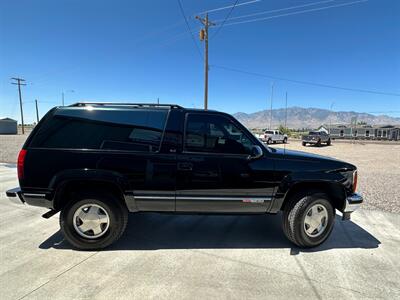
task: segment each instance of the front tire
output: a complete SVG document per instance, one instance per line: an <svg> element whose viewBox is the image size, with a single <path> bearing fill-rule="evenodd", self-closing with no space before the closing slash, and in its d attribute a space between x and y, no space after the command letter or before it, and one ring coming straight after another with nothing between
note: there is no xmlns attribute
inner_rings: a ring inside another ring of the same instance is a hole
<svg viewBox="0 0 400 300"><path fill-rule="evenodd" d="M62 209L60 217L60 227L67 241L76 248L82 250L93 250L105 248L113 243L120 238L126 227L128 219L128 212L126 207L122 204L118 198L111 194L86 193L78 195L76 201L71 201Z"/></svg>
<svg viewBox="0 0 400 300"><path fill-rule="evenodd" d="M295 194L288 202L283 211L283 229L285 234L289 240L298 246L306 248L315 247L324 242L329 236L333 229L335 216L335 211L328 197L325 193L314 192L314 193Z"/></svg>
<svg viewBox="0 0 400 300"><path fill-rule="evenodd" d="M302 146L306 146L308 144L306 142L302 142Z"/></svg>

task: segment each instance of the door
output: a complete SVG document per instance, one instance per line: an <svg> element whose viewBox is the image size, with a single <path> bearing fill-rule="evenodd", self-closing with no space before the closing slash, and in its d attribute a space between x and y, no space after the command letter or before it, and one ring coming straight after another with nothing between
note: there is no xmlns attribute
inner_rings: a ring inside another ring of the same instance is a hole
<svg viewBox="0 0 400 300"><path fill-rule="evenodd" d="M194 212L239 213L262 213L267 211L271 202L273 190L273 165L268 159L264 158L257 160L248 159L252 148L256 142L254 137L233 119L219 114L190 113L186 115L183 151L177 155L177 174L176 211Z"/></svg>

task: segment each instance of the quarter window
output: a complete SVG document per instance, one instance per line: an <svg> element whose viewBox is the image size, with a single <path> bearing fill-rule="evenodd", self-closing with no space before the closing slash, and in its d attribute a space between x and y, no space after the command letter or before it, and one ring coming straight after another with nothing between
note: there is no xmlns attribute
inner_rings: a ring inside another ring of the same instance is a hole
<svg viewBox="0 0 400 300"><path fill-rule="evenodd" d="M51 120L42 126L32 142L32 147L60 148L87 149L121 150L134 151L154 152L159 150L162 135L168 111L164 110L150 110L136 109L132 110L124 109L108 109L94 108L90 110L83 108L65 108L55 112Z"/></svg>
<svg viewBox="0 0 400 300"><path fill-rule="evenodd" d="M198 152L224 153L235 154L250 154L253 144L243 131L239 128L230 120L222 116L203 114L188 114L186 123L185 140L185 150L189 151Z"/></svg>

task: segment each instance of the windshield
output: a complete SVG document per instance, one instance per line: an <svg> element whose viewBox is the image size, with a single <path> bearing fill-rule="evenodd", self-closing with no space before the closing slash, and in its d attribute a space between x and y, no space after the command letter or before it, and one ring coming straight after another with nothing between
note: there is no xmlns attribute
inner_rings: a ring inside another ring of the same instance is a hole
<svg viewBox="0 0 400 300"><path fill-rule="evenodd" d="M274 132L272 131L265 131L265 134L274 134Z"/></svg>

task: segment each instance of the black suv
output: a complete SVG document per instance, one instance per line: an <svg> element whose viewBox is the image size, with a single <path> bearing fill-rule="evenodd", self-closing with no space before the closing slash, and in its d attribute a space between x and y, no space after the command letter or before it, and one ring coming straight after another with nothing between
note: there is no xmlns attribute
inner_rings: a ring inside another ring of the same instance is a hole
<svg viewBox="0 0 400 300"><path fill-rule="evenodd" d="M43 215L46 219L61 210L60 225L67 240L78 249L97 249L106 247L117 240L122 234L127 224L129 212L208 213L241 214L273 214L283 211L283 229L289 240L301 247L317 246L327 239L332 230L335 218L335 208L343 213L343 219L349 219L350 215L363 201L362 197L355 193L357 182L356 166L341 161L300 152L269 148L265 146L242 125L229 114L208 110L187 109L176 105L109 103L79 103L66 107L57 107L48 112L31 133L19 154L17 167L20 187L7 191L8 198L21 202L51 209Z"/></svg>

